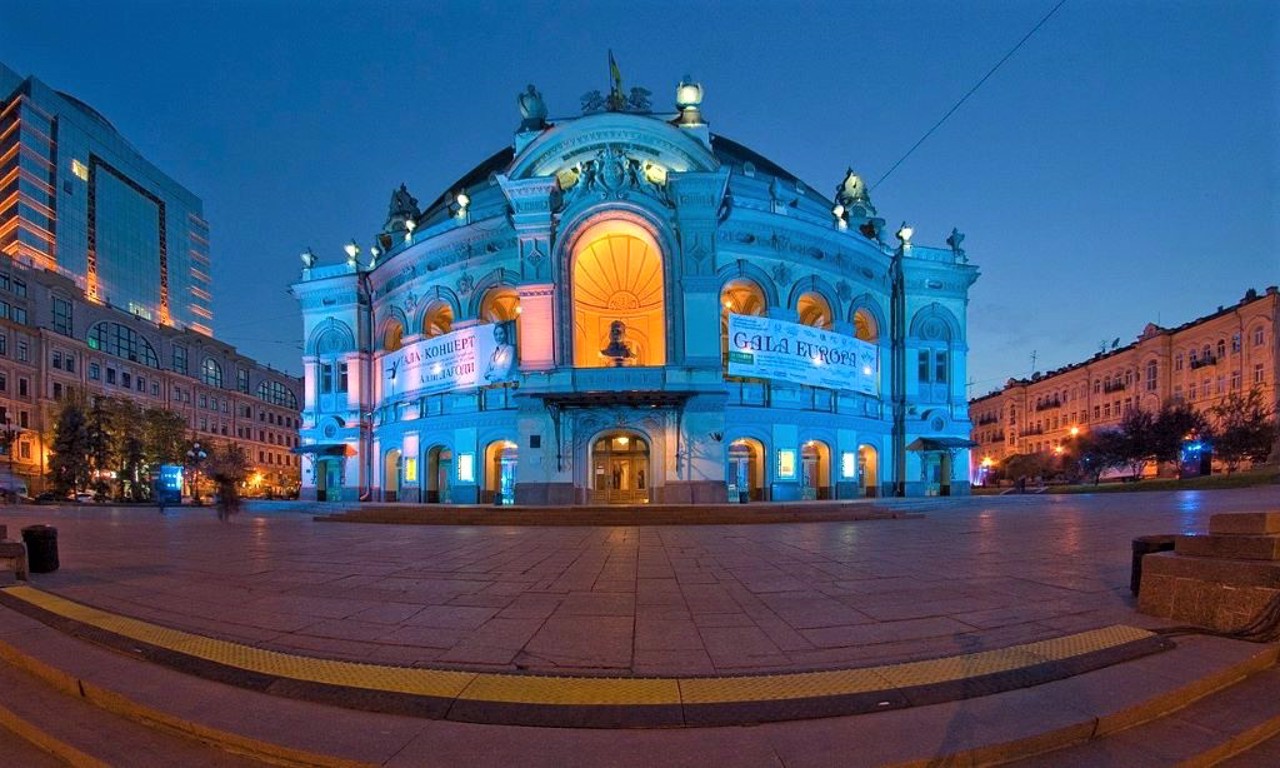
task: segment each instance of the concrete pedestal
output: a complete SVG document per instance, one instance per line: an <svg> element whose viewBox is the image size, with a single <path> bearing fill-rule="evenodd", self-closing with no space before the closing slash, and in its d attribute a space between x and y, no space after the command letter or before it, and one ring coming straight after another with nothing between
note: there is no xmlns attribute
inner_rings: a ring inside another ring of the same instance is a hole
<svg viewBox="0 0 1280 768"><path fill-rule="evenodd" d="M1218 514L1211 517L1209 535L1177 536L1174 551L1147 555L1144 559L1138 610L1144 613L1221 631L1235 631L1252 621L1266 605L1280 594L1280 512Z"/></svg>

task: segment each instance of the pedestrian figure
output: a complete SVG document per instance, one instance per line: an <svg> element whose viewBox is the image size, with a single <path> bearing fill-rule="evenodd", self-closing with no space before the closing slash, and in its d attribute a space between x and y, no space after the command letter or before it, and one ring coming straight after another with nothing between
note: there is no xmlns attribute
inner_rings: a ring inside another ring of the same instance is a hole
<svg viewBox="0 0 1280 768"><path fill-rule="evenodd" d="M231 516L239 511L240 502L234 480L224 477L216 478L218 490L217 513L219 520L225 521L229 520Z"/></svg>

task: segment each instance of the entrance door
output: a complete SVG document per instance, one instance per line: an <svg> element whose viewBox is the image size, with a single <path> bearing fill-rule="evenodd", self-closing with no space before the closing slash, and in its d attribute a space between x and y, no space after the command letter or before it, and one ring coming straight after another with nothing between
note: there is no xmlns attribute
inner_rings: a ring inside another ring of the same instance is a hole
<svg viewBox="0 0 1280 768"><path fill-rule="evenodd" d="M452 471L452 454L449 449L441 446L435 446L428 451L427 496L425 500L429 503L448 503L450 499L449 489Z"/></svg>
<svg viewBox="0 0 1280 768"><path fill-rule="evenodd" d="M644 438L634 433L621 432L608 435L596 441L593 447L591 487L589 497L590 503L615 504L648 503L651 479L649 475L649 448Z"/></svg>

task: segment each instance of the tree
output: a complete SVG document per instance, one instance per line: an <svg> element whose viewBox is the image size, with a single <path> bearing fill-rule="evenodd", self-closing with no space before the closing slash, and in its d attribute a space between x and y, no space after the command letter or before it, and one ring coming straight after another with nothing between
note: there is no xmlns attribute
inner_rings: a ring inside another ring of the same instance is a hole
<svg viewBox="0 0 1280 768"><path fill-rule="evenodd" d="M146 462L153 468L162 464L182 464L187 448L187 424L182 415L159 408L148 408L143 414L143 449Z"/></svg>
<svg viewBox="0 0 1280 768"><path fill-rule="evenodd" d="M1099 484L1101 474L1111 468L1124 465L1126 461L1122 454L1123 450L1123 438L1120 432L1109 430L1096 430L1080 434L1072 441L1070 447L1077 469L1081 477L1089 480L1095 485Z"/></svg>
<svg viewBox="0 0 1280 768"><path fill-rule="evenodd" d="M1192 434L1207 438L1209 431L1208 420L1198 411L1185 402L1166 403L1155 417L1152 432L1152 454L1157 462L1180 462L1183 444Z"/></svg>
<svg viewBox="0 0 1280 768"><path fill-rule="evenodd" d="M58 410L49 463L49 478L56 494L64 495L87 486L91 468L89 456L90 450L88 427L82 402L68 398Z"/></svg>
<svg viewBox="0 0 1280 768"><path fill-rule="evenodd" d="M87 452L90 465L95 496L106 496L109 490L106 475L112 470L113 448L110 431L111 425L110 407L107 398L103 396L95 396L86 416Z"/></svg>
<svg viewBox="0 0 1280 768"><path fill-rule="evenodd" d="M142 501L148 497L147 466L144 453L143 430L139 428L143 423L143 411L133 400L110 398L106 404L108 433L114 472L119 481L117 490L118 498L123 500Z"/></svg>
<svg viewBox="0 0 1280 768"><path fill-rule="evenodd" d="M1052 469L1052 461L1042 453L1030 453L1028 454L1013 454L1004 459L1001 466L1005 476L1011 479L1016 483L1021 479L1041 477Z"/></svg>
<svg viewBox="0 0 1280 768"><path fill-rule="evenodd" d="M1156 451L1155 418L1152 412L1135 407L1126 411L1119 427L1119 438L1115 447L1123 464L1128 466L1135 480L1139 480L1147 462L1151 460Z"/></svg>
<svg viewBox="0 0 1280 768"><path fill-rule="evenodd" d="M1215 455L1226 465L1228 474L1234 472L1243 461L1261 462L1266 460L1277 437L1278 426L1274 407L1264 401L1261 391L1254 387L1246 396L1232 390L1222 401L1208 409L1215 420L1213 446Z"/></svg>

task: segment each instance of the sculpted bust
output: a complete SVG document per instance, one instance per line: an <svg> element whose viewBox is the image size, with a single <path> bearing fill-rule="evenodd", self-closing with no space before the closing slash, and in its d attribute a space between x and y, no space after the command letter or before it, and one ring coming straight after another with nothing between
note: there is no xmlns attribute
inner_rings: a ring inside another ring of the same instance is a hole
<svg viewBox="0 0 1280 768"><path fill-rule="evenodd" d="M634 357L632 350L625 340L626 326L621 320L614 320L610 325L609 337L610 341L606 348L601 351L602 356L611 359L615 367L621 367Z"/></svg>

